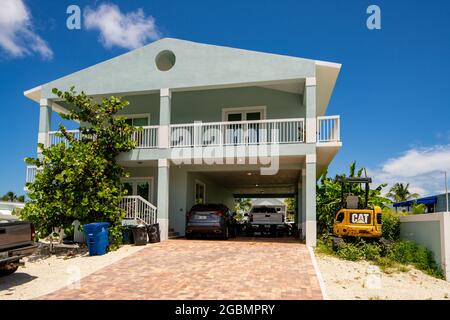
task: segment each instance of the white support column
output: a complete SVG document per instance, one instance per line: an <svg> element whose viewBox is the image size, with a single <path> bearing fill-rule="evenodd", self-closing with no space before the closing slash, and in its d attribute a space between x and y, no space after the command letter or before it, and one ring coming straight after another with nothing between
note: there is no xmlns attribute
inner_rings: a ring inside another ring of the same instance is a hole
<svg viewBox="0 0 450 320"><path fill-rule="evenodd" d="M157 202L157 214L158 218L157 220L159 224L161 235L161 240L168 240L169 224L169 161L166 159L158 159L158 179Z"/></svg>
<svg viewBox="0 0 450 320"><path fill-rule="evenodd" d="M306 109L306 143L316 143L317 139L317 126L316 103L316 77L307 77L305 83L304 98L304 102Z"/></svg>
<svg viewBox="0 0 450 320"><path fill-rule="evenodd" d="M300 175L297 187L297 193L295 197L296 203L296 217L295 221L297 225L298 230L301 231L302 229L302 214L303 210L302 209L302 205L303 201L302 200L302 196L301 191L302 193L301 175ZM301 237L301 233L299 233L300 235Z"/></svg>
<svg viewBox="0 0 450 320"><path fill-rule="evenodd" d="M41 99L40 102L39 126L38 137L38 143L42 143L46 148L49 145L48 136L51 126L51 118L52 108L51 101L47 99ZM39 154L43 151L38 148L37 153Z"/></svg>
<svg viewBox="0 0 450 320"><path fill-rule="evenodd" d="M316 246L317 235L316 216L316 154L307 154L306 157L306 168L305 172L306 178L305 198L306 202L306 244L309 246Z"/></svg>
<svg viewBox="0 0 450 320"><path fill-rule="evenodd" d="M169 126L171 121L171 90L168 88L164 88L160 90L160 119L159 124L160 126L158 132L158 142L159 148L169 148L170 144L169 138L170 136L170 130Z"/></svg>
<svg viewBox="0 0 450 320"><path fill-rule="evenodd" d="M301 208L300 206L301 214L301 229L302 231L301 236L301 240L305 240L306 238L306 163L305 163L302 168L301 179Z"/></svg>

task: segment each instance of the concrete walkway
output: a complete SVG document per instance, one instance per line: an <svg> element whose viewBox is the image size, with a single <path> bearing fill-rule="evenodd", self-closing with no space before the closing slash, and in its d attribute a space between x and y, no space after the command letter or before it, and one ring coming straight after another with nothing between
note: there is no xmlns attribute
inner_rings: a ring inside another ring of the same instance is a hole
<svg viewBox="0 0 450 320"><path fill-rule="evenodd" d="M63 288L39 299L215 299L322 299L320 287L307 247L293 240L285 239L258 239L240 238L233 240L170 240L157 244L149 245L144 249L81 279L79 287Z"/></svg>

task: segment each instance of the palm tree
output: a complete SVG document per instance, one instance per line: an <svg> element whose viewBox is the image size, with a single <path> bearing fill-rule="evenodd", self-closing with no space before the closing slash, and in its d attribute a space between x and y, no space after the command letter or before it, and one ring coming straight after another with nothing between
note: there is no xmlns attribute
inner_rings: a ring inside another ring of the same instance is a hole
<svg viewBox="0 0 450 320"><path fill-rule="evenodd" d="M25 202L25 196L17 196L14 192L10 191L5 194L5 195L0 198L1 201L16 202Z"/></svg>
<svg viewBox="0 0 450 320"><path fill-rule="evenodd" d="M14 192L10 191L6 193L2 198L3 201L13 202L17 199L17 195Z"/></svg>
<svg viewBox="0 0 450 320"><path fill-rule="evenodd" d="M386 196L392 199L397 202L400 202L409 200L414 199L419 197L419 194L415 193L411 193L408 189L409 189L409 183L405 185L402 183L395 183L391 188L387 194Z"/></svg>

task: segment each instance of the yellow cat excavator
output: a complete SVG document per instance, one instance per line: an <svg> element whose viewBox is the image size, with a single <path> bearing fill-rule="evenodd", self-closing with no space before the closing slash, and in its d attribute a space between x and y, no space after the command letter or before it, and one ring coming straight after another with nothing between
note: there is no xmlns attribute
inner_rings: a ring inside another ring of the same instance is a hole
<svg viewBox="0 0 450 320"><path fill-rule="evenodd" d="M342 241L342 237L346 236L353 237L381 238L382 232L382 212L380 206L368 207L369 186L372 181L372 179L368 177L337 177L336 181L341 183L341 209L336 213L333 225L333 245L336 246ZM365 186L365 194L364 201L360 201L359 196L351 193L350 191L346 192L346 185L355 183Z"/></svg>

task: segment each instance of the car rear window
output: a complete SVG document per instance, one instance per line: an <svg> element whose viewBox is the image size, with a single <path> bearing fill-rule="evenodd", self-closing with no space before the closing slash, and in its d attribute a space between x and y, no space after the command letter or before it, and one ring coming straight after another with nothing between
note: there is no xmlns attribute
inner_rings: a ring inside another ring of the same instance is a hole
<svg viewBox="0 0 450 320"><path fill-rule="evenodd" d="M276 213L276 209L272 207L253 207L252 210L253 213Z"/></svg>
<svg viewBox="0 0 450 320"><path fill-rule="evenodd" d="M213 211L226 211L226 208L222 206L218 205L196 205L192 207L192 212Z"/></svg>

